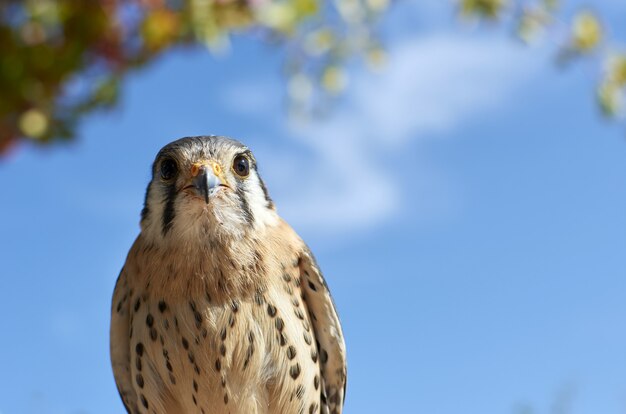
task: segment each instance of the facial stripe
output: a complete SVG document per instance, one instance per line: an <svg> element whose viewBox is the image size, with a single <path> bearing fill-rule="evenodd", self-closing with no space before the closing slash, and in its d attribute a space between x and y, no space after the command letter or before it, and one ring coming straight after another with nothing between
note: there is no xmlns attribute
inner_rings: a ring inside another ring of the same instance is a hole
<svg viewBox="0 0 626 414"><path fill-rule="evenodd" d="M163 213L162 222L162 231L164 235L168 232L172 225L172 223L175 217L175 207L174 205L177 193L175 183L172 183L166 187L166 192L165 205Z"/></svg>
<svg viewBox="0 0 626 414"><path fill-rule="evenodd" d="M253 222L253 215L247 200L245 196L245 191L243 187L243 182L239 181L237 183L236 193L240 201L240 206L242 210L247 223L251 225Z"/></svg>
<svg viewBox="0 0 626 414"><path fill-rule="evenodd" d="M273 202L269 195L267 188L264 182L261 178L257 171L257 177L259 181L261 187L264 194L265 199L267 203L266 202L266 207L272 209L274 206Z"/></svg>
<svg viewBox="0 0 626 414"><path fill-rule="evenodd" d="M148 185L145 195L144 202L144 206L141 212L141 219L142 223L146 219L149 214L150 210L148 205L148 201L150 193L151 185Z"/></svg>

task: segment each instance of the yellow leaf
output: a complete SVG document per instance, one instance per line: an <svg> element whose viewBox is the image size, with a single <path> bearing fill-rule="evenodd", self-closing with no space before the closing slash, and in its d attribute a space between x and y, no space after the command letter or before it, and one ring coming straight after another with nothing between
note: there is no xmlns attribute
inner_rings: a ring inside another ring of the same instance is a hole
<svg viewBox="0 0 626 414"><path fill-rule="evenodd" d="M19 127L21 131L25 136L37 139L42 138L48 129L48 118L40 109L30 109L22 114L19 119Z"/></svg>
<svg viewBox="0 0 626 414"><path fill-rule="evenodd" d="M582 11L575 16L572 28L572 45L575 50L579 52L587 52L593 49L601 42L603 35L603 30L602 25L596 15L589 11Z"/></svg>
<svg viewBox="0 0 626 414"><path fill-rule="evenodd" d="M155 9L149 12L142 23L141 27L141 31L144 40L147 46L152 49L159 49L167 45L175 39L179 28L179 16L174 12L163 8L161 9Z"/></svg>
<svg viewBox="0 0 626 414"><path fill-rule="evenodd" d="M390 0L366 0L367 4L369 8L373 11L378 13L383 11L387 9L389 5Z"/></svg>
<svg viewBox="0 0 626 414"><path fill-rule="evenodd" d="M461 14L469 16L475 16L492 19L497 18L504 7L506 0L461 0L460 6Z"/></svg>
<svg viewBox="0 0 626 414"><path fill-rule="evenodd" d="M606 116L614 117L620 112L623 107L623 92L614 83L605 81L598 87L597 94L597 98L601 109Z"/></svg>
<svg viewBox="0 0 626 414"><path fill-rule="evenodd" d="M339 67L335 66L330 66L324 70L321 81L322 86L328 91L332 93L338 93L345 89L348 83L348 79L347 75L343 69Z"/></svg>
<svg viewBox="0 0 626 414"><path fill-rule="evenodd" d="M325 28L323 29L317 30L306 35L303 45L307 53L313 56L317 56L321 55L325 53L332 47L335 37L331 30Z"/></svg>
<svg viewBox="0 0 626 414"><path fill-rule="evenodd" d="M318 12L319 5L317 0L295 0L294 3L296 12L299 18L307 17L314 14Z"/></svg>
<svg viewBox="0 0 626 414"><path fill-rule="evenodd" d="M526 43L531 43L535 41L545 33L545 29L549 21L549 16L541 9L528 9L523 11L518 22L517 31L517 36Z"/></svg>
<svg viewBox="0 0 626 414"><path fill-rule="evenodd" d="M297 12L291 4L284 2L269 2L260 7L259 6L257 18L260 22L270 28L283 32L288 32L293 30L297 19Z"/></svg>
<svg viewBox="0 0 626 414"><path fill-rule="evenodd" d="M612 82L614 82L617 86L622 87L626 87L626 55L615 55L610 59L609 68L609 73L608 75Z"/></svg>
<svg viewBox="0 0 626 414"><path fill-rule="evenodd" d="M371 69L378 70L382 68L386 64L387 56L385 52L382 48L378 47L373 47L368 50L366 56L367 62Z"/></svg>

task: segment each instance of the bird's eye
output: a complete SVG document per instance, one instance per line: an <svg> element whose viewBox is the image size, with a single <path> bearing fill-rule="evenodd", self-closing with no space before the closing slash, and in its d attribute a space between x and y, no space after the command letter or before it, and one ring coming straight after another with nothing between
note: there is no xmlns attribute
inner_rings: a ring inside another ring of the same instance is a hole
<svg viewBox="0 0 626 414"><path fill-rule="evenodd" d="M178 172L178 168L176 163L177 162L170 158L168 158L161 162L160 173L162 179L168 181L174 178Z"/></svg>
<svg viewBox="0 0 626 414"><path fill-rule="evenodd" d="M247 177L249 174L249 161L247 157L243 155L239 155L234 158L233 165L233 169L238 176L243 177Z"/></svg>

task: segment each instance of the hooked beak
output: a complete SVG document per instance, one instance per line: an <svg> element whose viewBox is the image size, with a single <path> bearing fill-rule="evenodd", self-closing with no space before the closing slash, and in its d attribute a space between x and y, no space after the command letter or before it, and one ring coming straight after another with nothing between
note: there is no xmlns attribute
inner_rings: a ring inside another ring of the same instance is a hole
<svg viewBox="0 0 626 414"><path fill-rule="evenodd" d="M202 196L207 204L209 203L209 195L212 194L214 189L221 185L221 181L215 174L213 170L215 169L210 166L206 165L197 166L196 174L192 181L193 186L197 193Z"/></svg>

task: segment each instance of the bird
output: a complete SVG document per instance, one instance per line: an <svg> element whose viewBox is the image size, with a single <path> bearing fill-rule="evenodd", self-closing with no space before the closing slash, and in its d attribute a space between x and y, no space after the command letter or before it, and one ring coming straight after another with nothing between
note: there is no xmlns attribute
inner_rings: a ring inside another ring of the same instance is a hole
<svg viewBox="0 0 626 414"><path fill-rule="evenodd" d="M115 382L127 413L274 414L342 414L347 378L345 339L335 305L328 286L311 251L298 235L280 216L258 171L257 162L251 150L239 141L223 136L185 136L166 145L156 155L140 218L140 232L129 251L115 285L112 299L110 331L110 355Z"/></svg>

